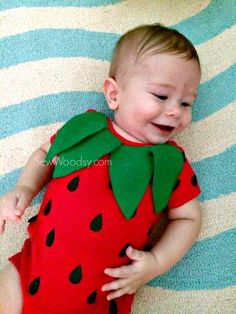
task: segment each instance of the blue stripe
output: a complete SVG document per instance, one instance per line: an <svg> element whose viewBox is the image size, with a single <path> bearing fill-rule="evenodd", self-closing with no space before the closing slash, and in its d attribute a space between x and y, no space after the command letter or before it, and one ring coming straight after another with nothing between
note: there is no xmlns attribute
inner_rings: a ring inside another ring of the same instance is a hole
<svg viewBox="0 0 236 314"><path fill-rule="evenodd" d="M118 3L124 1L122 0L65 0L22 0L10 0L12 1L6 0L2 0L0 3L0 10L4 10L21 7L94 7L112 4Z"/></svg>
<svg viewBox="0 0 236 314"><path fill-rule="evenodd" d="M184 258L175 266L165 274L156 278L149 283L150 286L176 290L192 290L215 289L220 289L231 286L236 284L236 228L221 233L211 238L197 242L195 244Z"/></svg>
<svg viewBox="0 0 236 314"><path fill-rule="evenodd" d="M228 104L236 99L236 95L235 82L234 78L236 77L236 63L230 67L216 76L211 79L200 85L198 93L198 97L193 107L193 121L197 121L202 119L221 109Z"/></svg>
<svg viewBox="0 0 236 314"><path fill-rule="evenodd" d="M0 196L1 196L12 189L15 186L20 175L22 170L22 168L20 168L13 170L14 171L8 173L5 175L1 175L0 178ZM45 188L33 199L32 204L32 205L36 205L40 203L41 203L46 188Z"/></svg>
<svg viewBox="0 0 236 314"><path fill-rule="evenodd" d="M118 34L94 32L78 29L41 29L3 38L0 42L0 51L2 51L2 56L0 60L0 67L6 67L26 62L56 57L86 57L103 60L110 60L113 48L119 36Z"/></svg>
<svg viewBox="0 0 236 314"><path fill-rule="evenodd" d="M214 37L228 28L234 25L236 18L236 6L234 0L221 1L223 0L212 0L210 4L204 9L194 16L192 16L177 24L172 26L182 33L191 40L194 45L199 44L208 40Z"/></svg>
<svg viewBox="0 0 236 314"><path fill-rule="evenodd" d="M200 201L210 200L218 197L222 195L226 195L232 192L236 192L236 172L235 167L231 161L234 160L236 153L236 145L233 145L222 153L218 155L202 160L193 164L193 167L196 172L202 192L200 197ZM16 169L1 177L0 195L4 194L14 186L20 173L21 169Z"/></svg>
<svg viewBox="0 0 236 314"><path fill-rule="evenodd" d="M1 121L6 121L5 124L1 124L0 131L0 138L4 138L18 132L42 125L63 121L68 119L79 112L79 109L83 110L91 106L97 109L102 108L103 112L107 108L105 98L102 93L90 92L66 92L64 93L54 94L37 98L13 105L0 109ZM193 121L197 121L202 119L217 111L225 106L236 98L235 95L234 80L231 78L236 76L236 65L221 73L214 78L202 84L199 89L199 96L193 108ZM224 93L226 89L228 93Z"/></svg>
<svg viewBox="0 0 236 314"><path fill-rule="evenodd" d="M74 57L79 56L105 60L110 60L112 51L115 44L119 37L118 34L90 31L79 29L41 29L39 30L35 30L24 33L2 38L0 42L0 49L2 52L2 57L0 60L0 66L1 68L26 62L56 57Z"/></svg>
<svg viewBox="0 0 236 314"><path fill-rule="evenodd" d="M219 197L221 194L225 195L236 191L236 169L234 161L236 154L236 145L232 145L223 152L219 154L212 157L209 157L193 164L193 167L197 174L202 193L199 199L202 201L208 200Z"/></svg>
<svg viewBox="0 0 236 314"><path fill-rule="evenodd" d="M11 135L31 128L68 120L73 116L84 111L89 108L104 112L109 114L109 113L105 98L103 93L91 92L70 92L68 93L53 94L51 95L42 97L24 102L18 105L6 107L0 110L0 121L2 121L0 128L0 138L4 138Z"/></svg>

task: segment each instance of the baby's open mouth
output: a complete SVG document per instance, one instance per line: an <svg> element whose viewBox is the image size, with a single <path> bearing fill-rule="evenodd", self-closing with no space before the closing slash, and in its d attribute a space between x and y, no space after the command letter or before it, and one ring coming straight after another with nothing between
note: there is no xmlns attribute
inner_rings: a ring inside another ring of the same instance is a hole
<svg viewBox="0 0 236 314"><path fill-rule="evenodd" d="M152 123L154 126L163 131L170 132L174 130L174 127L166 125L156 124L157 123Z"/></svg>

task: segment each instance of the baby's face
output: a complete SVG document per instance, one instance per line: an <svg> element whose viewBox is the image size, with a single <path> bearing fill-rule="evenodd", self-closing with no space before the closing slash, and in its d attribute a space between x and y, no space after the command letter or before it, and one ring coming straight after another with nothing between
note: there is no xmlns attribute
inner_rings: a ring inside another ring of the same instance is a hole
<svg viewBox="0 0 236 314"><path fill-rule="evenodd" d="M189 125L191 121L192 104L196 96L201 74L198 63L194 60L187 60L179 55L167 54L159 54L151 56L142 56L137 63L131 67L125 77L125 81L121 81L121 77L117 79L118 90L117 99L117 106L114 112L114 125L120 134L129 139L137 142L157 144L158 143L164 143Z"/></svg>

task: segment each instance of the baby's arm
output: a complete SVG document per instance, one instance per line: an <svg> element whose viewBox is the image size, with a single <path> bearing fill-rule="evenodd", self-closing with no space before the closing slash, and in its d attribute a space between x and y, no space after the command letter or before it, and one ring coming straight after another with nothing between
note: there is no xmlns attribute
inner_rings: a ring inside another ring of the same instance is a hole
<svg viewBox="0 0 236 314"><path fill-rule="evenodd" d="M21 217L25 210L30 204L32 200L40 191L46 184L49 180L51 176L54 166L53 164L45 165L43 162L47 152L51 146L50 142L46 142L38 149L32 154L25 166L19 178L15 187L10 191L3 196L0 200L0 234L3 233L6 221L18 221Z"/></svg>
<svg viewBox="0 0 236 314"><path fill-rule="evenodd" d="M106 274L117 279L103 286L102 291L116 290L107 295L109 300L123 295L124 294L133 294L138 288L152 279L166 272L180 260L186 253L198 237L200 231L202 215L200 204L196 198L187 203L177 208L169 210L168 214L170 222L158 243L154 246L150 252L140 251L129 247L126 252L127 256L132 260L132 264L115 268L109 268L105 270Z"/></svg>

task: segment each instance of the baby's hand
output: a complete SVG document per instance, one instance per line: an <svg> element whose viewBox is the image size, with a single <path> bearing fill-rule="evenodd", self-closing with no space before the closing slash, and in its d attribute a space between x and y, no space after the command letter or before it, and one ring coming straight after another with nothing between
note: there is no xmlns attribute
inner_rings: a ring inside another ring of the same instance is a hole
<svg viewBox="0 0 236 314"><path fill-rule="evenodd" d="M0 234L4 233L4 229L6 222L7 221L19 221L25 210L30 204L34 196L34 194L32 190L28 187L24 186L17 186L17 187L4 195L0 200Z"/></svg>
<svg viewBox="0 0 236 314"><path fill-rule="evenodd" d="M128 257L132 260L132 264L126 266L122 266L117 268L108 268L104 270L105 274L118 279L106 284L102 287L102 291L106 291L113 290L113 293L108 294L107 299L110 300L121 296L125 294L132 294L136 292L138 288L152 279L158 275L159 264L157 260L155 255L151 252L147 252L134 249L132 247L128 247L126 253Z"/></svg>

